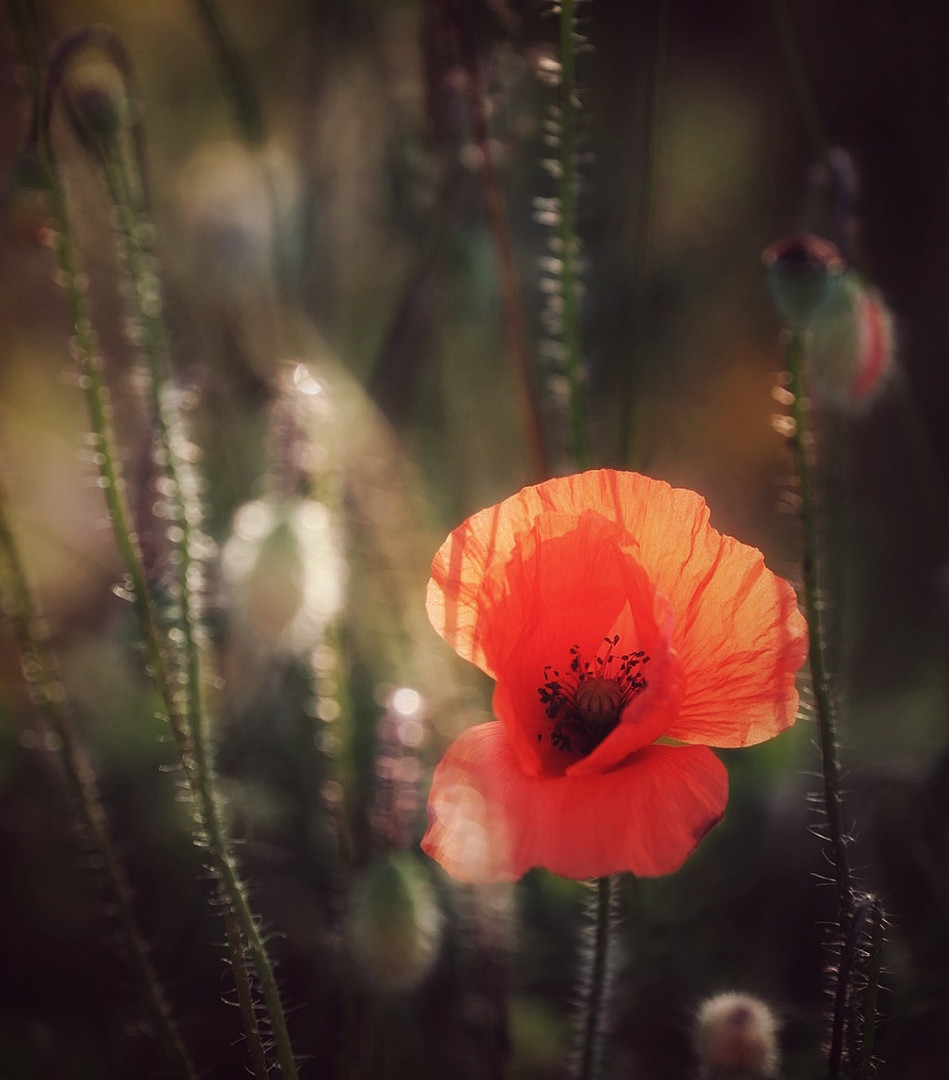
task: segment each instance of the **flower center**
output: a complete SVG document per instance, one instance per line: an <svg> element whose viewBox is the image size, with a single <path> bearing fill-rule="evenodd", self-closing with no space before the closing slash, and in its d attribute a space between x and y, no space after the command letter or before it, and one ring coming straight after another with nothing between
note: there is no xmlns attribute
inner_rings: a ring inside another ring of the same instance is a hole
<svg viewBox="0 0 949 1080"><path fill-rule="evenodd" d="M614 730L626 705L648 685L641 668L651 659L643 651L616 653L620 635L604 638L605 648L601 648L592 662L583 660L578 644L570 648L571 659L567 670L563 673L549 665L544 668L544 682L537 690L546 715L553 723L549 737L554 748L576 759L586 756ZM542 741L544 733L538 733L538 741Z"/></svg>

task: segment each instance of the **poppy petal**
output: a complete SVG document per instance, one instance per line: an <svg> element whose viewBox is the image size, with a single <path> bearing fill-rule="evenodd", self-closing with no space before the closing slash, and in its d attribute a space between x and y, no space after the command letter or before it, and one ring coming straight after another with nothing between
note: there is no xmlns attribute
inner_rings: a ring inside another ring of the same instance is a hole
<svg viewBox="0 0 949 1080"><path fill-rule="evenodd" d="M719 760L705 747L650 746L636 753L617 769L592 776L526 776L502 724L493 722L466 730L449 748L435 771L429 803L429 825L421 847L455 878L469 882L514 881L533 867L542 867L567 878L584 879L625 871L647 877L670 873L677 869L709 830L722 819L727 798L727 772Z"/></svg>
<svg viewBox="0 0 949 1080"><path fill-rule="evenodd" d="M700 495L634 473L598 470L552 480L527 489L473 516L451 534L435 556L428 594L428 611L434 627L461 655L497 678L489 633L497 597L483 583L501 572L539 515L555 512L550 523L564 535L574 529L581 514L591 510L621 527L639 546L638 559L659 594L667 598L675 618L671 642L683 666L685 694L678 717L666 734L683 741L720 746L743 746L763 741L788 727L796 719L798 700L794 675L806 658L807 632L792 586L766 569L760 551L720 534L708 524L709 510Z"/></svg>
<svg viewBox="0 0 949 1080"><path fill-rule="evenodd" d="M571 681L571 665L593 664L597 658L643 650L649 657L649 686L623 714L622 721L586 760L589 771L603 771L662 735L669 724L670 682L669 629L671 614L636 560L636 544L618 525L588 511L575 520L573 530L564 534L560 515L542 514L524 537L496 582L485 582L485 590L499 598L483 618L486 658L498 675L493 710L506 727L525 772L561 775L574 760L552 741L554 723L539 694L549 678ZM652 708L638 705L648 695Z"/></svg>

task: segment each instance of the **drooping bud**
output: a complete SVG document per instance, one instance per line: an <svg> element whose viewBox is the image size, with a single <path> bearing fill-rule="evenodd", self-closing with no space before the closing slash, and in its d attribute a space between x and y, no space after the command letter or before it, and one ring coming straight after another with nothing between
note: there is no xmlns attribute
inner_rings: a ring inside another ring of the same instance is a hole
<svg viewBox="0 0 949 1080"><path fill-rule="evenodd" d="M774 302L790 329L800 333L806 328L818 310L834 292L846 267L846 261L838 248L827 240L809 233L797 233L772 243L761 254L766 269L768 287Z"/></svg>
<svg viewBox="0 0 949 1080"><path fill-rule="evenodd" d="M132 121L131 107L126 86L120 74L113 65L103 62L85 62L68 75L65 101L74 132L85 148L100 157L110 155L117 150Z"/></svg>
<svg viewBox="0 0 949 1080"><path fill-rule="evenodd" d="M438 954L441 939L442 915L429 880L414 857L404 851L386 856L374 864L356 885L350 911L349 934L352 950L369 985L389 991L407 990L418 984L431 968Z"/></svg>
<svg viewBox="0 0 949 1080"><path fill-rule="evenodd" d="M702 1080L771 1080L777 1075L779 1060L777 1041L777 1022L770 1008L757 998L746 994L729 992L711 997L701 1007L697 1015L696 1046Z"/></svg>

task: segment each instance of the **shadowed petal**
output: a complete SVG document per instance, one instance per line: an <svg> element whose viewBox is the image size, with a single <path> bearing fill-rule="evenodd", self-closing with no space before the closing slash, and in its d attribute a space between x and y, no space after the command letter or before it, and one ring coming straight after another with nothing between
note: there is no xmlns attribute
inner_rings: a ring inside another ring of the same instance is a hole
<svg viewBox="0 0 949 1080"><path fill-rule="evenodd" d="M703 837L722 818L727 798L727 775L723 765L704 747L651 746L639 751L614 770L590 776L528 776L523 772L502 724L490 723L466 730L450 747L435 772L429 803L429 827L422 842L423 849L457 879L472 882L515 880L534 867L543 867L566 878L585 879L628 870L640 876L655 876L675 871Z"/></svg>

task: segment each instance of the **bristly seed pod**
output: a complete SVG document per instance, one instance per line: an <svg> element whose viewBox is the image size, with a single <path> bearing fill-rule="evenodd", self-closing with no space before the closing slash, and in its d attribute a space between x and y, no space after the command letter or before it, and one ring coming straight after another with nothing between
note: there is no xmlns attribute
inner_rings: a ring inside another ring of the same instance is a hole
<svg viewBox="0 0 949 1080"><path fill-rule="evenodd" d="M697 1017L696 1046L702 1080L770 1080L777 1076L779 1061L776 1018L768 1006L758 999L746 994L730 992L717 995L707 1000L700 1008Z"/></svg>

